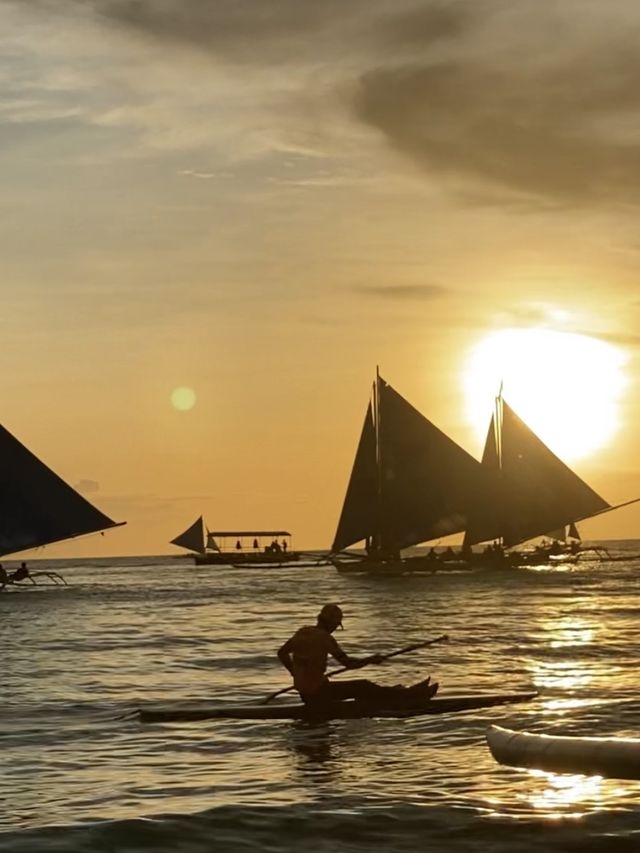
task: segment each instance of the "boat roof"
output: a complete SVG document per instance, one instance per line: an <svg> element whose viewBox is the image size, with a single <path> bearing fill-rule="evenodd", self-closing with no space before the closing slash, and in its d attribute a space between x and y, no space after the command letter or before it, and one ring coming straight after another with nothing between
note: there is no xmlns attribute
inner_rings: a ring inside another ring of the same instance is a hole
<svg viewBox="0 0 640 853"><path fill-rule="evenodd" d="M260 530L256 531L252 530L245 530L243 531L208 531L210 536L219 537L230 537L253 536L259 537L264 536L271 536L275 537L280 536L292 536L290 532L283 530Z"/></svg>

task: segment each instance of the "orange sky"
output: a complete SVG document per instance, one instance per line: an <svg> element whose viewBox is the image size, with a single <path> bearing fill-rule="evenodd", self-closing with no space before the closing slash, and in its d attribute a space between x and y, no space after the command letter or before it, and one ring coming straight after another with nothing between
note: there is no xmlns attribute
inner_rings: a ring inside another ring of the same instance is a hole
<svg viewBox="0 0 640 853"><path fill-rule="evenodd" d="M465 400L470 354L478 343L501 329L574 332L616 347L624 362L625 384L616 403L616 427L604 446L575 462L575 470L611 503L633 498L639 493L639 321L637 210L640 194L636 152L640 113L640 62L636 48L640 11L629 1L564 0L425 2L257 0L240 4L171 0L128 3L38 1L2 4L0 266L4 314L4 426L108 515L129 524L106 534L49 547L36 556L169 553L168 541L202 513L210 527L287 527L298 547L325 547L332 541L376 364L399 392L477 457L482 448ZM632 507L582 525L584 537L635 537L640 529L640 508ZM594 374L594 365L559 360L540 367L550 388L575 384ZM175 411L169 397L178 385L193 388L198 399L190 411ZM587 383L580 430L603 403L599 388Z"/></svg>

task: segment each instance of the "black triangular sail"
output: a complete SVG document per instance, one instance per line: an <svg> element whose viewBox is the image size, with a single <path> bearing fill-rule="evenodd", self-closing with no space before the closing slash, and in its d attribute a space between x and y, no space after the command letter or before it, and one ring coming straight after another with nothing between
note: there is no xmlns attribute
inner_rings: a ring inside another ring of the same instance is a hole
<svg viewBox="0 0 640 853"><path fill-rule="evenodd" d="M472 509L482 500L484 487L484 472L477 461L417 410L388 384L380 383L380 447L382 478L382 545L384 549L396 550L465 530Z"/></svg>
<svg viewBox="0 0 640 853"><path fill-rule="evenodd" d="M503 400L502 449L502 474L508 509L503 537L505 546L511 546L544 534L550 529L592 516L611 506L551 451Z"/></svg>
<svg viewBox="0 0 640 853"><path fill-rule="evenodd" d="M201 515L196 521L180 534L170 541L170 543L194 552L204 554L205 552L204 521Z"/></svg>
<svg viewBox="0 0 640 853"><path fill-rule="evenodd" d="M504 526L503 513L504 498L502 492L500 474L500 455L499 451L501 414L497 408L491 420L486 439L481 464L485 474L485 499L477 503L469 517L463 545L464 549L476 543L501 538Z"/></svg>
<svg viewBox="0 0 640 853"><path fill-rule="evenodd" d="M377 498L376 440L372 406L370 402L367 410L342 510L332 548L332 552L337 552L373 535L376 528Z"/></svg>
<svg viewBox="0 0 640 853"><path fill-rule="evenodd" d="M496 413L489 431L483 462L487 469L496 472L496 457L499 456L498 473L498 488L493 504L484 508L478 517L472 518L465 540L468 545L500 537L507 548L610 509L610 505L553 453L519 417L503 399L498 397Z"/></svg>
<svg viewBox="0 0 640 853"><path fill-rule="evenodd" d="M108 529L119 525L96 508L43 463L7 430L0 425L0 556L38 547L71 538Z"/></svg>
<svg viewBox="0 0 640 853"><path fill-rule="evenodd" d="M483 491L485 472L481 465L419 412L389 385L378 376L375 389L375 419L373 406L369 404L333 547L334 552L366 539L383 552L393 553L416 544L464 530L467 525L469 516L484 496Z"/></svg>

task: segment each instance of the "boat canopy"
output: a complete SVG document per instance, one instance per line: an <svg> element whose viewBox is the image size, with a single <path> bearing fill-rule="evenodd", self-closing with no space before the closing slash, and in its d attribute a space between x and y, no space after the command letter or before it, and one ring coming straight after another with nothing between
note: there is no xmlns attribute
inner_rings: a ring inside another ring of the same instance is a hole
<svg viewBox="0 0 640 853"><path fill-rule="evenodd" d="M209 531L210 536L223 538L228 537L265 537L292 536L290 532L282 530L273 530L261 531L245 530L243 531Z"/></svg>

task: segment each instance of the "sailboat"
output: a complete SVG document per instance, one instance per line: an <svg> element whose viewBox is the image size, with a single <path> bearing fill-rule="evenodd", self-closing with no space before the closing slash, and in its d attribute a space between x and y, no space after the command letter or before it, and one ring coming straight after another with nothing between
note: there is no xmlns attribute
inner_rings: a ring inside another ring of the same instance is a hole
<svg viewBox="0 0 640 853"><path fill-rule="evenodd" d="M126 522L115 522L100 511L50 469L6 429L0 425L0 529L0 557L119 526Z"/></svg>
<svg viewBox="0 0 640 853"><path fill-rule="evenodd" d="M209 531L206 527L202 515L195 522L169 542L193 552L196 565L283 565L300 560L300 553L291 549L291 533L286 530L237 530ZM231 545L226 541L231 539Z"/></svg>
<svg viewBox="0 0 640 853"><path fill-rule="evenodd" d="M612 506L551 451L504 400L501 389L495 401L495 408L489 428L481 464L493 479L491 487L492 499L477 507L471 517L465 534L464 549L468 552L473 544L491 541L501 543L492 550L494 559L503 554L503 548L511 548L541 536L553 537L557 543L569 536L579 542L576 523L633 502ZM518 555L509 562L516 563L519 558L526 562L550 557L543 547L536 552ZM575 544L572 551L578 552Z"/></svg>
<svg viewBox="0 0 640 853"><path fill-rule="evenodd" d="M397 572L434 570L434 561L426 557L402 557L401 550L465 530L485 497L486 469L475 459L426 418L375 372L372 397L368 405L332 549L332 562L339 571ZM366 557L359 557L344 550L361 541L365 541Z"/></svg>

